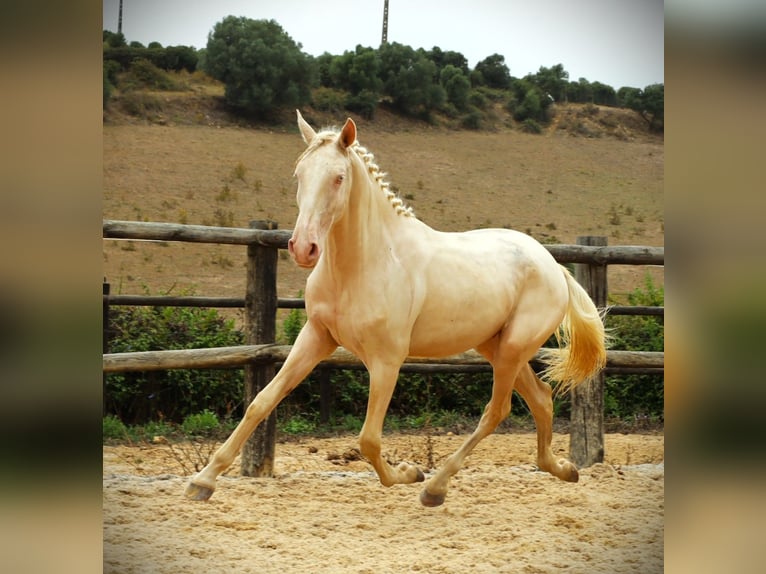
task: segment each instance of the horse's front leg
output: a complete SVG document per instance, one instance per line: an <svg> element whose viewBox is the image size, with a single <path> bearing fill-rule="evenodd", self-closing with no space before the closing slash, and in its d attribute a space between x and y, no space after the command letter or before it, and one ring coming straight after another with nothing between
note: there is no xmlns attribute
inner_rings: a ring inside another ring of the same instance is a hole
<svg viewBox="0 0 766 574"><path fill-rule="evenodd" d="M540 469L546 471L564 481L577 482L579 478L579 474L575 464L564 458L555 458L551 447L552 435L552 419L553 415L552 392L550 385L539 379L528 363L521 371L516 381L515 388L527 404L534 418L537 430L538 448L537 462Z"/></svg>
<svg viewBox="0 0 766 574"><path fill-rule="evenodd" d="M196 500L207 500L214 491L217 477L231 465L245 442L259 424L265 419L284 397L302 381L320 361L332 353L337 346L325 329L309 321L300 332L283 366L273 380L259 392L248 407L244 417L226 441L214 454L210 461L192 480L186 490L186 496Z"/></svg>
<svg viewBox="0 0 766 574"><path fill-rule="evenodd" d="M416 466L403 462L393 468L381 455L381 439L384 420L396 383L400 365L381 364L367 365L370 373L370 386L366 418L360 434L360 450L363 456L372 464L383 486L390 486L394 484L407 484L424 480L424 474Z"/></svg>

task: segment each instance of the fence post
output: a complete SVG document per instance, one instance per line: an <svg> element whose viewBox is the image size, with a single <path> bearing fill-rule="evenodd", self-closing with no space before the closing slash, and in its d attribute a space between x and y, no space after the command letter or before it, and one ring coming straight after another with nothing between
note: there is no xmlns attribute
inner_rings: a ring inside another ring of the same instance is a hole
<svg viewBox="0 0 766 574"><path fill-rule="evenodd" d="M276 338L277 288L277 271L278 249L250 243L247 248L247 279L245 301L245 335L247 344L255 344L274 343ZM241 472L242 476L269 477L273 476L276 435L276 409L259 425L243 447L241 459ZM246 408L254 398L274 377L276 370L274 363L259 365L249 365L245 366L244 391ZM269 230L278 228L277 223L272 221L250 221L250 228Z"/></svg>
<svg viewBox="0 0 766 574"><path fill-rule="evenodd" d="M110 289L110 284L104 276L102 290L102 354L109 354L109 336L110 332L109 315L109 311L110 305L109 301ZM102 373L102 416L106 415L107 379L107 373Z"/></svg>
<svg viewBox="0 0 766 574"><path fill-rule="evenodd" d="M576 387L571 394L570 459L579 467L584 468L604 461L604 374L602 370L589 384ZM604 308L607 303L607 266L603 264L575 264L575 278L586 290L598 308ZM600 236L582 236L577 238L577 245L600 246L607 246L607 238Z"/></svg>
<svg viewBox="0 0 766 574"><path fill-rule="evenodd" d="M327 368L321 368L317 370L319 379L320 389L320 423L325 424L329 423L332 415L333 405L333 390L330 377L330 370Z"/></svg>

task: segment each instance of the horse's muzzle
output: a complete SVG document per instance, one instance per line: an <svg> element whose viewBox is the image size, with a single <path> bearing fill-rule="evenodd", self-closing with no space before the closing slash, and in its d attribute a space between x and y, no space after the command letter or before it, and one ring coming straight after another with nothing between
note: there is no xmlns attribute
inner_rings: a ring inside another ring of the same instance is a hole
<svg viewBox="0 0 766 574"><path fill-rule="evenodd" d="M313 268L316 264L319 258L320 253L320 249L318 244L314 242L296 242L294 238L291 238L288 242L288 250L291 256L298 266L306 268Z"/></svg>

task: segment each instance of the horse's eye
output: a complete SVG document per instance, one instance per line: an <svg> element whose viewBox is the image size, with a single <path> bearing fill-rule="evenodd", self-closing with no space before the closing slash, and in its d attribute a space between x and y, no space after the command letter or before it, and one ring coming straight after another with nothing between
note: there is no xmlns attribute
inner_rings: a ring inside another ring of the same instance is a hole
<svg viewBox="0 0 766 574"><path fill-rule="evenodd" d="M344 179L344 175L342 174L341 174L336 177L336 185L339 186L343 183Z"/></svg>

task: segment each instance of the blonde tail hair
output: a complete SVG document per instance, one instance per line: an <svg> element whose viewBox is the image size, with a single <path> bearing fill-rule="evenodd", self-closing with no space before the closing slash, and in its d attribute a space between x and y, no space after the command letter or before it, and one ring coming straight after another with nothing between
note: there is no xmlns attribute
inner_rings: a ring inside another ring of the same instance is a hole
<svg viewBox="0 0 766 574"><path fill-rule="evenodd" d="M544 361L548 363L548 367L542 372L543 378L551 382L558 382L556 394L566 393L578 385L593 378L606 365L606 350L608 339L603 322L603 317L585 290L577 282L568 270L562 266L569 293L569 300L564 318L555 334L560 349L541 349Z"/></svg>

